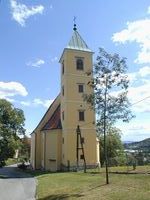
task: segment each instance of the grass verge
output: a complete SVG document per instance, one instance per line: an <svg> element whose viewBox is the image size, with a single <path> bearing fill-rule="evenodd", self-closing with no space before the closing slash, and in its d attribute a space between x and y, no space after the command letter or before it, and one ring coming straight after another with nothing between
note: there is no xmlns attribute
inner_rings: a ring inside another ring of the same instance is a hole
<svg viewBox="0 0 150 200"><path fill-rule="evenodd" d="M149 200L150 194L150 176L148 173L142 174L109 174L110 185L105 185L105 176L104 169L100 170L101 171L96 170L88 171L86 174L82 172L51 173L45 172L45 175L39 172L34 174L37 178L38 182L37 188L37 192L38 200L45 200L66 199L81 199L85 200L89 199L94 200L92 199L99 200ZM125 170L122 168L110 168L111 172L114 171L119 171L123 172ZM143 168L138 167L136 170L143 171L149 171L149 165L148 168L142 167Z"/></svg>

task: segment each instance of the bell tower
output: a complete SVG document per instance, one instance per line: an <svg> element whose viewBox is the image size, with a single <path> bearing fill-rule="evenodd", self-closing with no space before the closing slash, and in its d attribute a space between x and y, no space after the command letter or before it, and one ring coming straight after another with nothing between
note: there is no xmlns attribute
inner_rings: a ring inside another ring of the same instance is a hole
<svg viewBox="0 0 150 200"><path fill-rule="evenodd" d="M83 93L88 94L93 93L92 88L88 87L88 83L91 79L91 77L86 75L86 72L91 71L93 63L92 60L93 52L89 48L78 32L75 24L74 23L73 33L68 45L63 51L62 55L60 59L61 69L61 111L62 133L62 163L64 167L70 166L73 170L76 166L76 153L77 149L76 148L77 138L76 129L78 125L80 126L82 138L82 141L84 149L86 162L87 166L94 166L99 163L99 152L96 137L96 131L95 126L93 123L95 120L95 114L93 110L92 111L84 100L83 102ZM82 153L79 152L79 165L83 165Z"/></svg>

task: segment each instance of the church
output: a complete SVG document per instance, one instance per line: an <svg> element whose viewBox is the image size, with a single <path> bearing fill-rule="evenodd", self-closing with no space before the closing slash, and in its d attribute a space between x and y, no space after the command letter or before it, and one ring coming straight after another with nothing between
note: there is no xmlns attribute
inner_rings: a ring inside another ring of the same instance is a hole
<svg viewBox="0 0 150 200"><path fill-rule="evenodd" d="M90 109L88 104L83 100L83 94L89 94L94 92L93 89L88 86L88 83L91 79L91 75L87 76L87 72L92 70L93 63L92 59L93 53L89 48L86 43L82 38L76 28L76 24L74 24L73 33L71 38L66 48L65 46L59 61L61 69L61 81L60 85L61 89L60 93L53 102L50 106L45 114L37 126L34 130L31 135L31 164L34 169L40 169L52 171L58 171L75 170L78 168L82 168L86 164L86 168L92 168L99 165L99 142L96 136L96 128L94 123L95 119L95 115L94 111Z"/></svg>

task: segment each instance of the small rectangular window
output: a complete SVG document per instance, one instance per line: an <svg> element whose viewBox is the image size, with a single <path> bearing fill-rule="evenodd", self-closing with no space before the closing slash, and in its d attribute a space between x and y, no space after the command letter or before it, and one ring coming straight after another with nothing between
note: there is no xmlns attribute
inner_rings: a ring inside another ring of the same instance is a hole
<svg viewBox="0 0 150 200"><path fill-rule="evenodd" d="M78 91L79 93L83 93L84 91L84 85L83 84L79 84L78 87Z"/></svg>
<svg viewBox="0 0 150 200"><path fill-rule="evenodd" d="M62 74L64 74L64 60L62 63Z"/></svg>
<svg viewBox="0 0 150 200"><path fill-rule="evenodd" d="M62 120L64 120L64 110L62 113Z"/></svg>
<svg viewBox="0 0 150 200"><path fill-rule="evenodd" d="M62 94L64 97L64 86L62 86Z"/></svg>
<svg viewBox="0 0 150 200"><path fill-rule="evenodd" d="M85 111L79 111L79 121L84 121L85 120L84 117L85 119L84 112Z"/></svg>
<svg viewBox="0 0 150 200"><path fill-rule="evenodd" d="M62 143L64 144L64 136L62 139Z"/></svg>

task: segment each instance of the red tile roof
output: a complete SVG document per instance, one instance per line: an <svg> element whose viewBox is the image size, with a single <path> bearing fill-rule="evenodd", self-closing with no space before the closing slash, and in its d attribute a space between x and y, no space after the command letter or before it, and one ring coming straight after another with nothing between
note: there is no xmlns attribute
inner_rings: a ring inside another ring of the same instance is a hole
<svg viewBox="0 0 150 200"><path fill-rule="evenodd" d="M47 130L58 129L62 129L61 121L60 110L60 104L56 109L51 117L48 121L44 126L42 129L43 130Z"/></svg>

